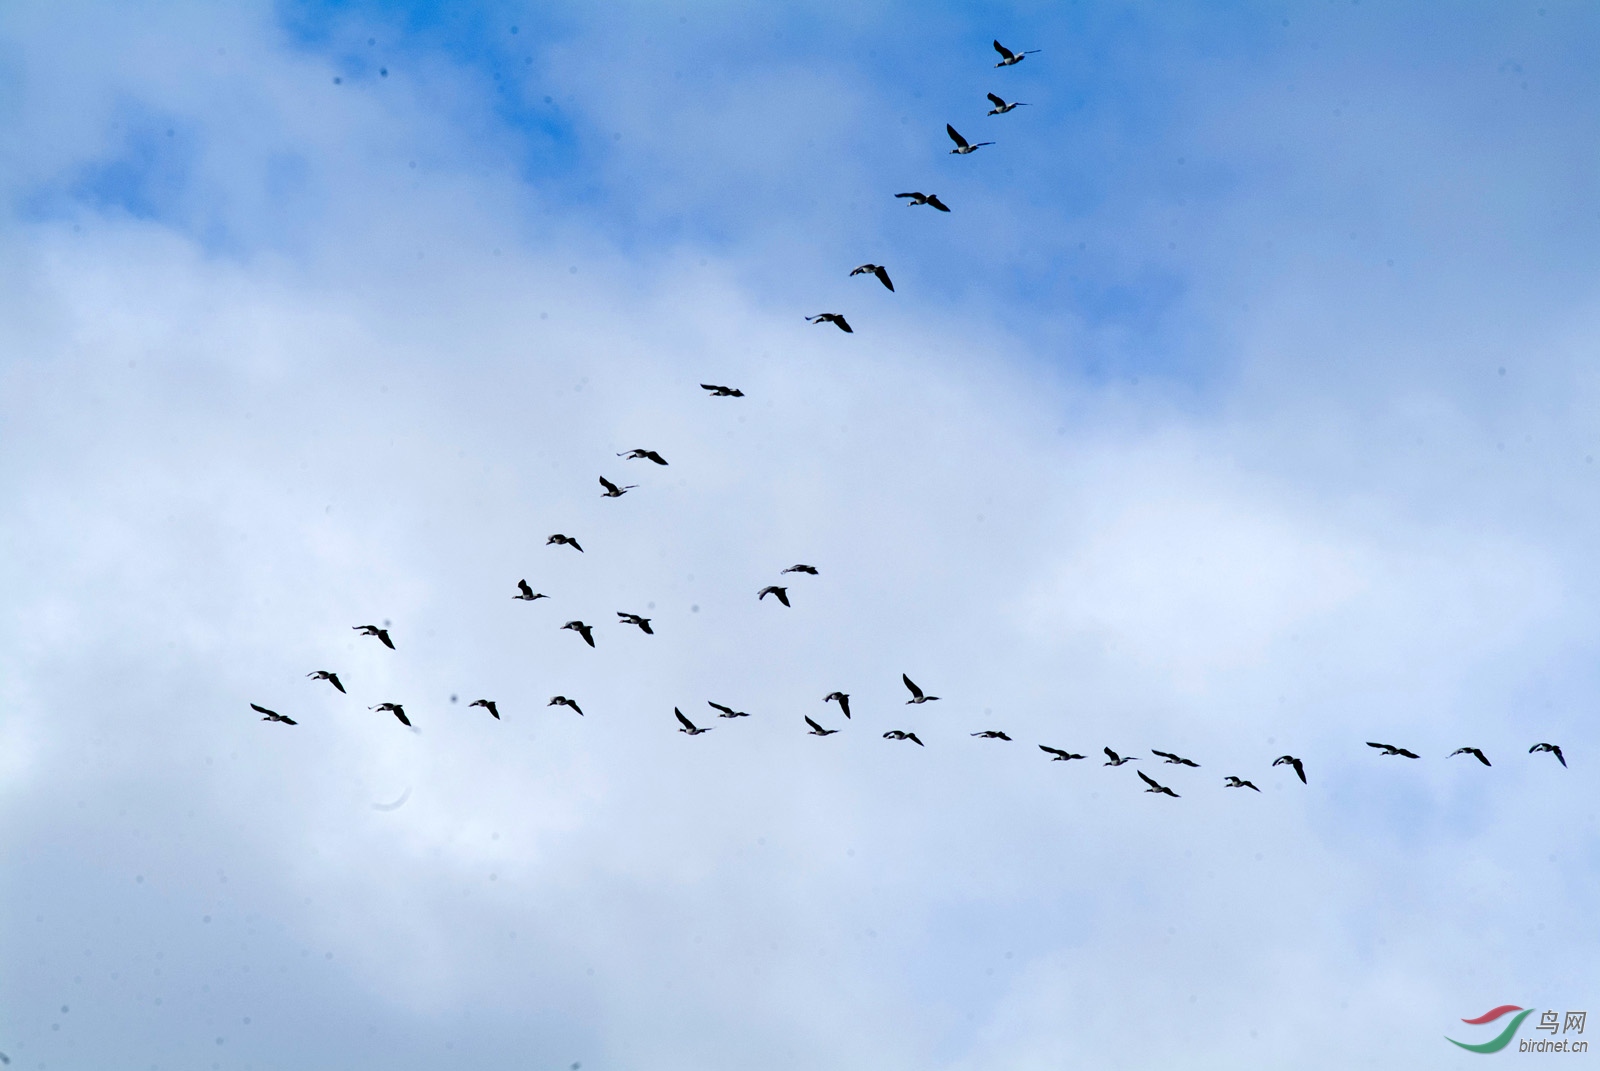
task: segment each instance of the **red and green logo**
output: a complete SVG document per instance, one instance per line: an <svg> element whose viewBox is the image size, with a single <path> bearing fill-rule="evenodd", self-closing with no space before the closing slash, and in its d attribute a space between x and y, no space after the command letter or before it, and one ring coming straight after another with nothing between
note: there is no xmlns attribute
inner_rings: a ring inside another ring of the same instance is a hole
<svg viewBox="0 0 1600 1071"><path fill-rule="evenodd" d="M1477 1017L1461 1020L1468 1025L1481 1025L1496 1021L1509 1013L1517 1013L1497 1036L1490 1040L1479 1044L1468 1044L1448 1037L1445 1039L1467 1051L1486 1054L1500 1051L1508 1046L1525 1018L1531 1014L1534 1009L1524 1009L1514 1005L1501 1005Z"/></svg>

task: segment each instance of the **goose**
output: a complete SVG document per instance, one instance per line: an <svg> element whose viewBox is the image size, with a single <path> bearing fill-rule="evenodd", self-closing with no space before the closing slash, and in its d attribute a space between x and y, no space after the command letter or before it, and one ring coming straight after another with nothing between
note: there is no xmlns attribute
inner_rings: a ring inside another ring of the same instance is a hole
<svg viewBox="0 0 1600 1071"><path fill-rule="evenodd" d="M1291 766L1296 774L1303 783L1307 783L1304 771L1302 760L1291 755L1283 755L1273 761L1272 766L1286 765Z"/></svg>
<svg viewBox="0 0 1600 1071"><path fill-rule="evenodd" d="M1009 742L1013 739L1004 732L997 730L986 730L968 734L973 737L987 739L996 739Z"/></svg>
<svg viewBox="0 0 1600 1071"><path fill-rule="evenodd" d="M1052 756L1051 761L1067 761L1084 759L1085 756L1075 753L1041 744L1038 746L1040 750Z"/></svg>
<svg viewBox="0 0 1600 1071"><path fill-rule="evenodd" d="M902 678L905 685L912 694L912 698L907 701L907 705L919 705L929 701L936 701L941 697L925 695L920 687L911 680L908 675L903 674Z"/></svg>
<svg viewBox="0 0 1600 1071"><path fill-rule="evenodd" d="M834 691L825 696L823 701L827 702L831 701L839 704L841 711L847 719L851 718L849 706L850 695L841 691Z"/></svg>
<svg viewBox="0 0 1600 1071"><path fill-rule="evenodd" d="M629 459L642 459L649 460L664 467L669 463L656 451L639 448L617 454L617 456Z"/></svg>
<svg viewBox="0 0 1600 1071"><path fill-rule="evenodd" d="M579 552L583 552L583 549L575 538L558 533L549 536L545 545L569 545Z"/></svg>
<svg viewBox="0 0 1600 1071"><path fill-rule="evenodd" d="M500 718L495 701L484 699L480 699L468 704L469 707L481 707L491 714L496 720L500 720Z"/></svg>
<svg viewBox="0 0 1600 1071"><path fill-rule="evenodd" d="M1225 777L1226 787L1235 788L1248 788L1260 792L1259 788L1249 781L1245 780L1233 775L1228 775Z"/></svg>
<svg viewBox="0 0 1600 1071"><path fill-rule="evenodd" d="M871 263L867 263L856 267L849 273L851 277L861 274L873 274L891 293L895 289L884 266Z"/></svg>
<svg viewBox="0 0 1600 1071"><path fill-rule="evenodd" d="M332 684L339 692L344 693L346 691L335 672L323 670L319 670L308 674L308 677L318 680L325 680Z"/></svg>
<svg viewBox="0 0 1600 1071"><path fill-rule="evenodd" d="M1152 753L1162 758L1166 763L1198 768L1199 764L1175 754L1153 749Z"/></svg>
<svg viewBox="0 0 1600 1071"><path fill-rule="evenodd" d="M814 576L819 574L817 568L811 565L805 564L797 564L782 570L779 575L793 573L801 573Z"/></svg>
<svg viewBox="0 0 1600 1071"><path fill-rule="evenodd" d="M897 730L891 730L883 734L883 739L902 740L909 740L915 743L919 746L925 746L916 735L914 732L908 732Z"/></svg>
<svg viewBox="0 0 1600 1071"><path fill-rule="evenodd" d="M541 593L535 593L528 584L525 579L520 579L517 585L519 589L519 593L513 596L514 599L524 601L533 601L543 598L548 598L548 596Z"/></svg>
<svg viewBox="0 0 1600 1071"><path fill-rule="evenodd" d="M560 627L564 630L571 630L577 632L592 649L595 645L592 636L592 627L578 620L568 622Z"/></svg>
<svg viewBox="0 0 1600 1071"><path fill-rule="evenodd" d="M1415 759L1420 757L1416 754L1407 749L1388 744L1373 742L1367 742L1367 746L1380 750L1384 756L1397 756Z"/></svg>
<svg viewBox="0 0 1600 1071"><path fill-rule="evenodd" d="M635 614L618 611L619 623L637 625L644 633L653 635L653 630L650 623L652 619Z"/></svg>
<svg viewBox="0 0 1600 1071"><path fill-rule="evenodd" d="M760 590L758 594L758 601L763 600L769 594L775 595L780 603L787 607L791 605L787 596L787 588L782 586L770 585Z"/></svg>
<svg viewBox="0 0 1600 1071"><path fill-rule="evenodd" d="M1109 766L1119 766L1130 762L1137 761L1137 757L1133 756L1123 757L1108 747L1102 749L1109 759L1102 765Z"/></svg>
<svg viewBox="0 0 1600 1071"><path fill-rule="evenodd" d="M1137 771L1139 777L1149 786L1145 792L1165 794L1174 798L1180 798L1178 794L1170 788L1160 784L1142 771Z"/></svg>
<svg viewBox="0 0 1600 1071"><path fill-rule="evenodd" d="M711 397L743 397L744 393L738 389L722 385L706 384L702 383L700 386L709 392Z"/></svg>
<svg viewBox="0 0 1600 1071"><path fill-rule="evenodd" d="M392 643L387 629L372 625L352 626L352 628L365 636L375 636L389 649L394 650L396 646Z"/></svg>
<svg viewBox="0 0 1600 1071"><path fill-rule="evenodd" d="M546 706L564 706L573 710L583 717L583 713L577 702L562 695L557 695L550 698Z"/></svg>
<svg viewBox="0 0 1600 1071"><path fill-rule="evenodd" d="M602 497L614 498L620 497L630 490L636 488L637 485L631 485L619 486L602 476L598 478L603 487Z"/></svg>
<svg viewBox="0 0 1600 1071"><path fill-rule="evenodd" d="M1006 114L1020 106L1028 106L1027 102L1008 102L991 92L987 94L988 99L996 106L987 113L990 116Z"/></svg>
<svg viewBox="0 0 1600 1071"><path fill-rule="evenodd" d="M841 313L825 313L804 317L808 322L819 325L826 323L832 323L845 333L853 333L853 329Z"/></svg>
<svg viewBox="0 0 1600 1071"><path fill-rule="evenodd" d="M1037 49L1014 52L1004 47L998 40L993 40L993 49L1001 56L1000 62L995 64L996 68L1013 65L1022 62L1026 55L1041 51Z"/></svg>
<svg viewBox="0 0 1600 1071"><path fill-rule="evenodd" d="M969 154L984 146L995 144L991 142L969 143L952 125L947 124L947 133L956 146L950 153L962 155Z"/></svg>
<svg viewBox="0 0 1600 1071"><path fill-rule="evenodd" d="M1448 757L1453 757L1457 755L1466 754L1473 756L1481 763L1487 767L1492 765L1480 749L1473 747L1461 747L1451 752Z"/></svg>
<svg viewBox="0 0 1600 1071"><path fill-rule="evenodd" d="M840 730L828 729L824 729L808 715L803 718L809 727L808 734L811 735L823 736L835 734Z"/></svg>
<svg viewBox="0 0 1600 1071"><path fill-rule="evenodd" d="M1531 754L1538 752L1547 752L1552 754L1556 757L1563 767L1567 767L1562 750L1559 746L1551 743L1541 742L1530 747L1529 752Z"/></svg>
<svg viewBox="0 0 1600 1071"><path fill-rule="evenodd" d="M908 199L909 206L927 205L946 213L952 211L934 194L926 194L919 192L913 192L899 193L894 196L897 198Z"/></svg>
<svg viewBox="0 0 1600 1071"><path fill-rule="evenodd" d="M678 721L681 723L681 727L678 731L685 733L692 736L701 734L710 731L712 727L700 728L695 726L679 709L675 707L674 712Z"/></svg>
<svg viewBox="0 0 1600 1071"><path fill-rule="evenodd" d="M732 708L709 700L707 705L721 712L717 715L722 718L733 718L746 717L750 716L747 712L737 711Z"/></svg>
<svg viewBox="0 0 1600 1071"><path fill-rule="evenodd" d="M249 704L253 710L264 715L261 720L274 722L278 722L290 725L295 725L298 723L293 719L254 703Z"/></svg>
<svg viewBox="0 0 1600 1071"><path fill-rule="evenodd" d="M377 711L394 713L398 720L404 725L410 727L412 724L406 715L401 704L386 702L368 708Z"/></svg>

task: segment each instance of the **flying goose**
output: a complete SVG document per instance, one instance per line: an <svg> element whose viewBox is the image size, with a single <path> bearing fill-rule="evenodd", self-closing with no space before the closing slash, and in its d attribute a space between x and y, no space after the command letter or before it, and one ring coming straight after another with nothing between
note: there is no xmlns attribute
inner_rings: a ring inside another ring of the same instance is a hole
<svg viewBox="0 0 1600 1071"><path fill-rule="evenodd" d="M692 736L701 734L710 731L711 727L701 728L695 726L679 709L675 707L674 712L682 727L678 731L685 733Z"/></svg>
<svg viewBox="0 0 1600 1071"><path fill-rule="evenodd" d="M897 730L891 730L883 734L883 739L902 740L909 740L915 743L919 746L924 746L914 732L908 732Z"/></svg>
<svg viewBox="0 0 1600 1071"><path fill-rule="evenodd" d="M1010 742L1012 739L1005 732L997 730L986 730L968 734L973 737L987 739L996 739Z"/></svg>
<svg viewBox="0 0 1600 1071"><path fill-rule="evenodd" d="M291 725L298 724L295 720L254 703L249 704L253 710L264 715L261 720L274 722L278 722Z"/></svg>
<svg viewBox="0 0 1600 1071"><path fill-rule="evenodd" d="M1001 61L995 65L996 68L1013 65L1022 62L1026 55L1036 53L1041 50L1036 49L1019 52L1013 52L1000 44L999 40L993 40L993 48L1001 57Z"/></svg>
<svg viewBox="0 0 1600 1071"><path fill-rule="evenodd" d="M760 590L758 594L758 601L763 600L769 594L775 595L782 604L787 607L791 605L787 596L787 588L782 586L770 585Z"/></svg>
<svg viewBox="0 0 1600 1071"><path fill-rule="evenodd" d="M825 696L823 702L833 701L838 703L842 712L848 720L851 716L849 706L850 697L848 693L844 693L841 691L834 691Z"/></svg>
<svg viewBox="0 0 1600 1071"><path fill-rule="evenodd" d="M575 538L558 533L549 536L545 545L568 545L580 552L584 550Z"/></svg>
<svg viewBox="0 0 1600 1071"><path fill-rule="evenodd" d="M949 154L969 154L984 146L995 144L991 142L982 142L974 144L970 143L951 125L947 123L947 133L956 146Z"/></svg>
<svg viewBox="0 0 1600 1071"><path fill-rule="evenodd" d="M404 725L410 727L411 723L404 711L402 705L397 703L386 702L368 708L374 710L394 713L398 720Z"/></svg>
<svg viewBox="0 0 1600 1071"><path fill-rule="evenodd" d="M543 598L549 597L541 593L535 593L528 584L525 579L520 579L517 585L519 589L519 593L513 596L514 599L525 601L533 601Z"/></svg>
<svg viewBox="0 0 1600 1071"><path fill-rule="evenodd" d="M991 92L987 94L988 99L996 106L987 113L990 116L1005 114L1019 106L1028 106L1026 102L1008 102Z"/></svg>
<svg viewBox="0 0 1600 1071"><path fill-rule="evenodd" d="M644 633L653 635L653 630L650 623L652 619L635 614L618 611L619 623L637 625Z"/></svg>
<svg viewBox="0 0 1600 1071"><path fill-rule="evenodd" d="M595 645L592 636L592 627L579 620L574 620L566 623L560 628L564 630L572 630L578 633L589 646L594 647Z"/></svg>
<svg viewBox="0 0 1600 1071"><path fill-rule="evenodd" d="M814 576L819 574L817 568L811 565L805 564L797 564L782 570L779 575L791 573L801 573Z"/></svg>
<svg viewBox="0 0 1600 1071"><path fill-rule="evenodd" d="M1198 768L1199 764L1175 754L1153 749L1152 753L1162 758L1166 763Z"/></svg>
<svg viewBox="0 0 1600 1071"><path fill-rule="evenodd" d="M561 695L557 695L550 698L547 706L554 706L558 705L568 707L573 710L582 717L583 713L577 702Z"/></svg>
<svg viewBox="0 0 1600 1071"><path fill-rule="evenodd" d="M1420 757L1407 749L1388 744L1372 742L1367 742L1367 746L1380 750L1384 756L1398 756L1416 759Z"/></svg>
<svg viewBox="0 0 1600 1071"><path fill-rule="evenodd" d="M669 463L656 451L639 448L617 454L617 456L629 459L645 459L665 467Z"/></svg>
<svg viewBox="0 0 1600 1071"><path fill-rule="evenodd" d="M1042 744L1038 746L1040 750L1052 756L1051 761L1068 761L1082 759L1086 757L1082 755Z"/></svg>
<svg viewBox="0 0 1600 1071"><path fill-rule="evenodd" d="M919 191L914 192L899 193L894 196L898 198L909 199L908 203L912 206L927 205L946 213L952 211L934 194L924 194Z"/></svg>
<svg viewBox="0 0 1600 1071"><path fill-rule="evenodd" d="M319 680L325 680L332 684L340 693L345 693L345 689L334 671L319 670L308 674L308 677Z"/></svg>
<svg viewBox="0 0 1600 1071"><path fill-rule="evenodd" d="M1226 787L1235 788L1248 788L1260 792L1259 788L1249 781L1245 780L1233 775L1228 775L1225 777Z"/></svg>
<svg viewBox="0 0 1600 1071"><path fill-rule="evenodd" d="M861 274L873 274L891 293L895 289L884 266L871 263L866 263L855 268L849 273L851 277Z"/></svg>
<svg viewBox="0 0 1600 1071"><path fill-rule="evenodd" d="M353 630L357 631L364 636L375 636L389 649L394 651L395 647L390 638L387 629L372 625L365 625L361 626L352 626Z"/></svg>
<svg viewBox="0 0 1600 1071"><path fill-rule="evenodd" d="M1149 786L1145 792L1165 794L1175 798L1180 798L1176 792L1169 788L1160 784L1142 771L1137 771L1139 777Z"/></svg>
<svg viewBox="0 0 1600 1071"><path fill-rule="evenodd" d="M809 716L805 716L804 719L809 727L808 734L811 735L824 736L834 734L840 730L824 729Z"/></svg>
<svg viewBox="0 0 1600 1071"><path fill-rule="evenodd" d="M1303 783L1307 783L1303 767L1302 760L1291 755L1283 755L1273 761L1272 766L1287 765L1291 766L1296 774Z"/></svg>
<svg viewBox="0 0 1600 1071"><path fill-rule="evenodd" d="M602 493L602 497L606 497L613 498L620 497L629 490L636 488L637 485L631 485L619 486L602 476L598 479L605 489Z"/></svg>
<svg viewBox="0 0 1600 1071"><path fill-rule="evenodd" d="M706 384L702 383L700 386L709 392L712 397L744 397L742 390L722 385Z"/></svg>
<svg viewBox="0 0 1600 1071"><path fill-rule="evenodd" d="M1137 761L1137 756L1131 756L1123 757L1108 747L1102 749L1108 758L1108 761L1102 765L1109 766L1119 766L1130 762Z"/></svg>
<svg viewBox="0 0 1600 1071"><path fill-rule="evenodd" d="M737 711L732 708L712 701L708 701L708 706L712 707L720 712L718 716L724 718L733 718L746 717L750 716L747 712Z"/></svg>
<svg viewBox="0 0 1600 1071"><path fill-rule="evenodd" d="M495 701L483 699L480 699L468 704L469 707L482 707L488 711L496 720L500 719Z"/></svg>
<svg viewBox="0 0 1600 1071"><path fill-rule="evenodd" d="M1480 749L1473 747L1461 747L1451 752L1448 757L1452 757L1463 754L1468 754L1474 757L1485 766L1487 767L1492 765Z"/></svg>
<svg viewBox="0 0 1600 1071"><path fill-rule="evenodd" d="M907 701L907 705L915 704L919 705L929 701L936 701L941 697L925 695L920 687L911 680L908 675L903 674L902 678L905 685L912 694L912 698Z"/></svg>
<svg viewBox="0 0 1600 1071"><path fill-rule="evenodd" d="M809 322L815 324L833 323L845 333L853 333L853 329L841 313L825 313L804 317Z"/></svg>
<svg viewBox="0 0 1600 1071"><path fill-rule="evenodd" d="M1556 757L1563 767L1567 767L1562 750L1559 746L1551 743L1542 742L1534 744L1529 750L1530 755L1536 752L1547 752L1552 754Z"/></svg>

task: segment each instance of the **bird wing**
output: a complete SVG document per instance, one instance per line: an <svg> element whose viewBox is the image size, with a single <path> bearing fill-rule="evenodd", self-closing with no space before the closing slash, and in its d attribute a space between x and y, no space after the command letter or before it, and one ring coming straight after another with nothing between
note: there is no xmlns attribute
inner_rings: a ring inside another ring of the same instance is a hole
<svg viewBox="0 0 1600 1071"><path fill-rule="evenodd" d="M993 40L993 49L1004 59L1010 59L1014 57L1013 53L1001 44L998 40Z"/></svg>
<svg viewBox="0 0 1600 1071"><path fill-rule="evenodd" d="M870 264L863 264L855 268L849 273L852 277L856 275L865 273L873 270L875 266Z"/></svg>
<svg viewBox="0 0 1600 1071"><path fill-rule="evenodd" d="M1006 103L1002 98L991 92L986 95L992 103L998 107L1004 107Z"/></svg>
<svg viewBox="0 0 1600 1071"><path fill-rule="evenodd" d="M518 587L521 594L530 598L533 594L531 587L528 584L524 578L518 582Z"/></svg>
<svg viewBox="0 0 1600 1071"><path fill-rule="evenodd" d="M276 712L268 709L252 702L250 705L253 710L264 715L271 716L278 716Z"/></svg>
<svg viewBox="0 0 1600 1071"><path fill-rule="evenodd" d="M678 721L686 728L692 731L696 728L692 722L677 708L674 708L674 712Z"/></svg>
<svg viewBox="0 0 1600 1071"><path fill-rule="evenodd" d="M791 605L787 596L786 590L782 588L775 589L775 594L781 603L787 607Z"/></svg>
<svg viewBox="0 0 1600 1071"><path fill-rule="evenodd" d="M874 271L875 275L883 285L893 293L894 287L886 270L883 266L877 266Z"/></svg>
<svg viewBox="0 0 1600 1071"><path fill-rule="evenodd" d="M958 147L963 148L968 147L968 143L966 139L956 131L953 125L947 124L947 132L949 136Z"/></svg>
<svg viewBox="0 0 1600 1071"><path fill-rule="evenodd" d="M620 493L619 487L601 475L598 480L609 493L618 494Z"/></svg>
<svg viewBox="0 0 1600 1071"><path fill-rule="evenodd" d="M1172 760L1177 760L1179 757L1174 754L1155 749L1151 749L1153 754L1162 758Z"/></svg>
<svg viewBox="0 0 1600 1071"><path fill-rule="evenodd" d="M1370 747L1381 750L1393 750L1390 745L1369 741L1365 743Z"/></svg>
<svg viewBox="0 0 1600 1071"><path fill-rule="evenodd" d="M840 329L846 333L853 333L853 329L848 323L844 316L835 314L833 317L833 321Z"/></svg>
<svg viewBox="0 0 1600 1071"><path fill-rule="evenodd" d="M926 196L919 192L904 192L893 195L897 198L901 198L920 199Z"/></svg>
<svg viewBox="0 0 1600 1071"><path fill-rule="evenodd" d="M905 738L910 740L920 746L925 746L920 740L914 732L904 734Z"/></svg>
<svg viewBox="0 0 1600 1071"><path fill-rule="evenodd" d="M735 712L732 708L715 702L708 701L708 705L713 708L730 715L734 714Z"/></svg>
<svg viewBox="0 0 1600 1071"><path fill-rule="evenodd" d="M387 630L379 630L378 637L383 644L391 650L396 649L389 635Z"/></svg>
<svg viewBox="0 0 1600 1071"><path fill-rule="evenodd" d="M935 195L929 195L925 202L940 211L947 212L952 211Z"/></svg>
<svg viewBox="0 0 1600 1071"><path fill-rule="evenodd" d="M804 716L804 719L811 728L819 733L823 731L821 726L808 716Z"/></svg>
<svg viewBox="0 0 1600 1071"><path fill-rule="evenodd" d="M921 688L914 683L907 675L903 673L903 682L912 694L914 698L921 698L924 694Z"/></svg>
<svg viewBox="0 0 1600 1071"><path fill-rule="evenodd" d="M1141 770L1137 771L1137 773L1141 780L1153 788L1159 789L1163 787L1156 781Z"/></svg>
<svg viewBox="0 0 1600 1071"><path fill-rule="evenodd" d="M1066 753L1064 750L1044 745L1038 745L1040 750L1049 754L1065 757Z"/></svg>
<svg viewBox="0 0 1600 1071"><path fill-rule="evenodd" d="M408 727L411 726L411 722L402 709L397 706L393 711L400 722Z"/></svg>

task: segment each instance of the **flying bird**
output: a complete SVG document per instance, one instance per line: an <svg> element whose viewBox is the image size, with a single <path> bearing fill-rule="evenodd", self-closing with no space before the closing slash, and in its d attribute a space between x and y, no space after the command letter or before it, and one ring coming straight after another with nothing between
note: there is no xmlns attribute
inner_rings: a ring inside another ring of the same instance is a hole
<svg viewBox="0 0 1600 1071"><path fill-rule="evenodd" d="M749 713L734 710L733 708L714 702L708 700L708 706L712 707L720 712L718 716L724 718L729 718L748 717Z"/></svg>
<svg viewBox="0 0 1600 1071"><path fill-rule="evenodd" d="M1384 756L1399 756L1416 759L1420 756L1406 749L1392 745L1367 741L1367 746L1380 750Z"/></svg>
<svg viewBox="0 0 1600 1071"><path fill-rule="evenodd" d="M550 697L550 699L546 706L564 706L572 709L582 717L583 713L577 702L561 695Z"/></svg>
<svg viewBox="0 0 1600 1071"><path fill-rule="evenodd" d="M675 707L674 712L682 727L678 731L685 733L691 736L710 731L710 727L702 728L696 727L679 709Z"/></svg>
<svg viewBox="0 0 1600 1071"><path fill-rule="evenodd" d="M1541 742L1530 747L1529 752L1531 754L1538 752L1547 752L1552 754L1556 757L1563 767L1567 767L1562 750L1559 746L1551 743Z"/></svg>
<svg viewBox="0 0 1600 1071"><path fill-rule="evenodd" d="M620 497L629 490L633 489L638 485L631 485L619 486L602 476L598 479L605 489L602 493L602 497L606 497L613 498Z"/></svg>
<svg viewBox="0 0 1600 1071"><path fill-rule="evenodd" d="M805 317L806 321L816 324L833 323L846 333L853 333L853 329L842 314L834 313L824 313Z"/></svg>
<svg viewBox="0 0 1600 1071"><path fill-rule="evenodd" d="M361 626L354 626L353 630L360 632L364 636L375 636L389 649L394 651L395 647L390 638L387 629L372 625L365 625Z"/></svg>
<svg viewBox="0 0 1600 1071"><path fill-rule="evenodd" d="M1291 766L1296 774L1303 783L1307 783L1303 767L1302 760L1291 755L1283 755L1273 761L1272 766L1286 765Z"/></svg>
<svg viewBox="0 0 1600 1071"><path fill-rule="evenodd" d="M883 734L883 739L902 740L909 740L915 743L919 746L924 746L914 732L906 732L898 730L891 730Z"/></svg>
<svg viewBox="0 0 1600 1071"><path fill-rule="evenodd" d="M482 707L488 711L496 720L500 720L500 718L495 701L480 699L468 704L469 707Z"/></svg>
<svg viewBox="0 0 1600 1071"><path fill-rule="evenodd" d="M1245 780L1233 775L1227 775L1225 779L1226 783L1226 787L1235 788L1248 788L1260 792L1259 788L1249 781Z"/></svg>
<svg viewBox="0 0 1600 1071"><path fill-rule="evenodd" d="M295 720L254 703L249 704L253 710L264 715L261 720L276 722L292 725L298 724Z"/></svg>
<svg viewBox="0 0 1600 1071"><path fill-rule="evenodd" d="M1000 63L994 64L996 68L1013 65L1022 62L1026 55L1036 53L1041 50L1036 49L1019 52L1013 52L1002 45L998 40L993 40L993 48L1001 57Z"/></svg>
<svg viewBox="0 0 1600 1071"><path fill-rule="evenodd" d="M851 718L849 703L850 698L849 694L841 691L834 691L825 696L823 702L833 701L838 703L842 712L847 719Z"/></svg>
<svg viewBox="0 0 1600 1071"><path fill-rule="evenodd" d="M319 670L308 674L308 677L319 680L325 680L331 683L336 689L342 693L346 691L335 672L323 670Z"/></svg>
<svg viewBox="0 0 1600 1071"><path fill-rule="evenodd" d="M744 397L742 390L722 385L706 384L703 383L699 385L709 392L712 397Z"/></svg>
<svg viewBox="0 0 1600 1071"><path fill-rule="evenodd" d="M1137 771L1139 777L1149 786L1145 792L1165 794L1175 798L1179 798L1178 794L1170 788L1160 784L1142 771Z"/></svg>
<svg viewBox="0 0 1600 1071"><path fill-rule="evenodd" d="M1038 745L1039 749L1052 756L1051 761L1068 761L1082 759L1086 756L1045 745Z"/></svg>
<svg viewBox="0 0 1600 1071"><path fill-rule="evenodd" d="M804 719L809 727L808 734L811 735L824 736L834 734L840 730L825 729L807 715Z"/></svg>
<svg viewBox="0 0 1600 1071"><path fill-rule="evenodd" d="M1175 754L1153 749L1152 753L1162 758L1166 763L1198 768L1199 764Z"/></svg>
<svg viewBox="0 0 1600 1071"><path fill-rule="evenodd" d="M518 581L519 593L512 598L524 601L533 601L543 598L549 597L541 593L534 593L524 578Z"/></svg>
<svg viewBox="0 0 1600 1071"><path fill-rule="evenodd" d="M578 620L566 622L561 628L564 630L572 630L578 633L589 646L594 647L595 645L592 636L592 627Z"/></svg>
<svg viewBox="0 0 1600 1071"><path fill-rule="evenodd" d="M907 705L918 704L937 700L941 697L925 695L921 688L912 681L907 675L903 674L902 678L905 685L912 694L912 698L907 701Z"/></svg>
<svg viewBox="0 0 1600 1071"><path fill-rule="evenodd" d="M401 704L386 702L368 708L374 710L394 713L398 720L409 728L412 724L406 715Z"/></svg>
<svg viewBox="0 0 1600 1071"><path fill-rule="evenodd" d="M991 142L970 143L951 125L947 123L947 133L956 146L949 154L969 154L984 146L995 144Z"/></svg>
<svg viewBox="0 0 1600 1071"><path fill-rule="evenodd" d="M1137 761L1137 757L1133 756L1123 757L1108 747L1102 748L1109 760L1102 765L1109 766L1119 766L1130 762Z"/></svg>
<svg viewBox="0 0 1600 1071"><path fill-rule="evenodd" d="M867 263L854 268L850 273L851 277L861 274L873 274L889 291L893 292L895 288L884 266L871 263Z"/></svg>
<svg viewBox="0 0 1600 1071"><path fill-rule="evenodd" d="M668 463L657 451L637 448L632 450L620 453L616 456L628 459L645 459L665 467Z"/></svg>
<svg viewBox="0 0 1600 1071"><path fill-rule="evenodd" d="M618 611L619 623L637 625L644 633L653 635L653 630L650 623L652 619L635 614Z"/></svg>
<svg viewBox="0 0 1600 1071"><path fill-rule="evenodd" d="M558 533L548 536L546 545L568 545L580 552L584 550L575 538Z"/></svg>
<svg viewBox="0 0 1600 1071"><path fill-rule="evenodd" d="M1028 106L1027 102L1008 102L991 92L987 94L988 99L996 106L987 113L991 116L1004 114L1008 113L1018 106Z"/></svg>
<svg viewBox="0 0 1600 1071"><path fill-rule="evenodd" d="M791 573L802 573L813 576L818 575L818 570L813 566L806 564L797 564L780 571L780 575Z"/></svg>
<svg viewBox="0 0 1600 1071"><path fill-rule="evenodd" d="M996 739L1010 742L1012 738L1009 737L1005 732L997 730L986 730L968 734L973 737L987 739Z"/></svg>
<svg viewBox="0 0 1600 1071"><path fill-rule="evenodd" d="M1449 757L1453 757L1457 755L1466 754L1472 755L1482 764L1487 767L1492 765L1480 749L1473 747L1461 747L1450 753Z"/></svg>
<svg viewBox="0 0 1600 1071"><path fill-rule="evenodd" d="M791 605L787 596L787 588L782 586L770 585L760 590L758 594L758 601L762 600L769 594L774 594L782 604L787 607Z"/></svg>
<svg viewBox="0 0 1600 1071"><path fill-rule="evenodd" d="M909 192L895 194L896 198L909 199L908 203L912 206L927 205L946 213L951 211L947 206L941 202L936 194L924 194L920 192Z"/></svg>

